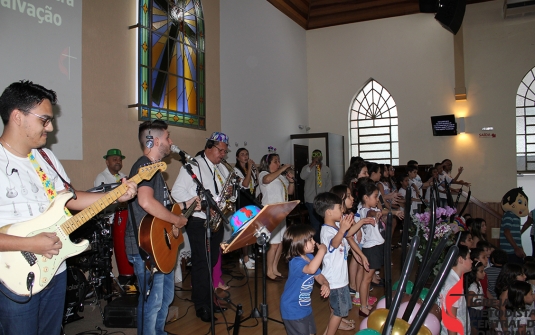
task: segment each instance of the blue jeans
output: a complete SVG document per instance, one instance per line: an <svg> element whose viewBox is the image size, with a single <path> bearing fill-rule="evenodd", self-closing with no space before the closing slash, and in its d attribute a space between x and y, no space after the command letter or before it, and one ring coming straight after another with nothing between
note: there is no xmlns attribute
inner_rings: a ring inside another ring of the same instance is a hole
<svg viewBox="0 0 535 335"><path fill-rule="evenodd" d="M318 243L320 243L320 232L321 226L323 222L323 219L315 212L313 203L310 203L306 202L305 204L307 208L309 216L310 222L310 224L315 231L314 240Z"/></svg>
<svg viewBox="0 0 535 335"><path fill-rule="evenodd" d="M36 294L26 303L21 303L13 302L2 293L0 293L0 329L6 334L51 335L60 334L64 310L66 291L66 270L52 278L45 289ZM4 285L0 284L0 289L11 298L17 301L25 301L28 297L15 295Z"/></svg>
<svg viewBox="0 0 535 335"><path fill-rule="evenodd" d="M145 264L139 254L127 255L129 261L133 264L138 283L140 289L140 293L137 310L137 322L138 334L142 326L143 331L143 335L167 334L164 330L166 320L169 306L172 302L174 298L174 271L168 274L164 274L160 272L156 272L153 276L152 288L148 297L146 297L150 276L150 272L146 269Z"/></svg>

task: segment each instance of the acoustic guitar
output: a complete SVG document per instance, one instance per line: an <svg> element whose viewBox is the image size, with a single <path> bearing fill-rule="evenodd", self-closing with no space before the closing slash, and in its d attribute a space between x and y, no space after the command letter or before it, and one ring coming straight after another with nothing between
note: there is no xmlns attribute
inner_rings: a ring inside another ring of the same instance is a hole
<svg viewBox="0 0 535 335"><path fill-rule="evenodd" d="M75 244L70 240L69 235L119 198L126 193L127 187L122 184L100 198L87 208L70 217L65 214L65 204L73 197L73 193L69 192L59 193L50 203L47 209L39 216L31 220L4 226L0 228L0 232L5 234L23 237L31 237L43 232L51 232L56 233L62 243L62 247L58 254L49 259L44 256L25 251L16 251L0 252L0 263L3 269L0 273L0 280L9 290L18 295L25 296L38 293L47 286L56 273L59 267L65 259L79 254L88 249L89 243L87 239ZM143 180L149 180L158 170L165 171L167 163L160 162L139 168L138 174L128 180L137 183Z"/></svg>
<svg viewBox="0 0 535 335"><path fill-rule="evenodd" d="M139 240L139 246L154 259L154 264L157 270L165 274L169 273L175 268L177 259L179 246L184 242L184 237L180 230L178 237L175 237L172 231L173 224L148 214L143 217L140 224L138 232ZM186 211L183 215L187 218L192 214L198 202L194 201L190 207ZM174 204L171 211L174 215L179 215L183 212L178 204ZM145 263L148 270L152 270L151 261L146 259Z"/></svg>

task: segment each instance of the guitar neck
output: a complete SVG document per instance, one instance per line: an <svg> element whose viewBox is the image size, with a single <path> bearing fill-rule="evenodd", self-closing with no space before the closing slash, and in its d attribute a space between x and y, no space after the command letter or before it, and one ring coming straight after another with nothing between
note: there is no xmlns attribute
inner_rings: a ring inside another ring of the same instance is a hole
<svg viewBox="0 0 535 335"><path fill-rule="evenodd" d="M127 189L126 185L122 184L109 192L105 194L100 198L88 207L77 214L73 216L61 224L61 228L66 234L70 234L92 218L97 214L116 201L124 194L125 194ZM128 180L137 184L143 179L137 174Z"/></svg>
<svg viewBox="0 0 535 335"><path fill-rule="evenodd" d="M184 214L185 219L186 218L189 218L194 211L194 209L195 209L198 202L196 201L194 201L186 211Z"/></svg>

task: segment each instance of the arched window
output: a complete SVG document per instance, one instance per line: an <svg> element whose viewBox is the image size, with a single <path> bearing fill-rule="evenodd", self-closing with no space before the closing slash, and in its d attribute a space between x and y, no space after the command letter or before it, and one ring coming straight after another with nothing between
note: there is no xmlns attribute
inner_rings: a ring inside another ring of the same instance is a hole
<svg viewBox="0 0 535 335"><path fill-rule="evenodd" d="M350 110L350 132L351 156L360 156L366 160L384 164L399 165L398 117L396 104L388 91L380 84L372 78L371 78L356 95L353 100Z"/></svg>
<svg viewBox="0 0 535 335"><path fill-rule="evenodd" d="M198 129L206 129L205 108L205 72L204 62L205 42L203 13L200 0L139 0L138 91L138 103L134 106L138 108L138 120L165 120L168 124Z"/></svg>
<svg viewBox="0 0 535 335"><path fill-rule="evenodd" d="M517 158L517 172L535 172L535 67L524 76L518 88L516 98L516 136Z"/></svg>

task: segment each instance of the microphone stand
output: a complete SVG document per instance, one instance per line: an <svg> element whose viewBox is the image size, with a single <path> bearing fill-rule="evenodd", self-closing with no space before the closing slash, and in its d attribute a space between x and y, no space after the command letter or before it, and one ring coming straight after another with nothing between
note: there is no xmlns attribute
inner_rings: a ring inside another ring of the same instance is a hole
<svg viewBox="0 0 535 335"><path fill-rule="evenodd" d="M199 180L193 171L191 165L184 158L182 163L188 173L196 184L197 186L197 193L201 195L202 199L205 199L207 203L206 210L206 221L205 225L206 231L206 243L207 259L210 282L211 282L210 292L210 296L211 328L211 333L215 335L214 305L214 297L212 277L212 270L211 247L210 243L211 235L211 231L209 223L211 218L210 210L212 209L219 214L222 219L228 225L229 223L223 214L214 200L210 190L207 190Z"/></svg>

